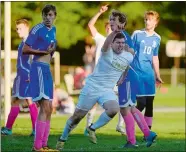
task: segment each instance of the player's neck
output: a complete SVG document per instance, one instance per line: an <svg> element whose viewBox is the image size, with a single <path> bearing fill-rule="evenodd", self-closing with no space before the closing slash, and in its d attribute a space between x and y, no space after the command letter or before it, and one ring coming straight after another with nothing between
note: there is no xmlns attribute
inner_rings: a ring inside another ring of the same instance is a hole
<svg viewBox="0 0 186 152"><path fill-rule="evenodd" d="M26 35L21 39L25 42L28 36L28 35L28 34Z"/></svg>
<svg viewBox="0 0 186 152"><path fill-rule="evenodd" d="M149 35L150 36L154 34L155 33L154 29L145 29L145 30L148 36Z"/></svg>

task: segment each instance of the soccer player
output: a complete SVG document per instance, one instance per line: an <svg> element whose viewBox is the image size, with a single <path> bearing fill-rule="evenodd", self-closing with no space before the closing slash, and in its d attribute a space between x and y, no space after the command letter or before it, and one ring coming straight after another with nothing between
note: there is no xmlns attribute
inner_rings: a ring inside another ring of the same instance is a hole
<svg viewBox="0 0 186 152"><path fill-rule="evenodd" d="M42 12L42 16L43 22L38 24L32 28L27 39L23 48L23 53L26 54L32 54L34 55L32 65L31 63L30 77L29 94L30 92L32 98L34 102L38 102L40 106L40 109L38 117L36 121L36 133L34 141L33 149L31 150L36 151L56 151L58 150L50 149L47 144L50 130L50 123L52 111L53 89L53 84L52 75L50 69L50 62L53 54L56 48L56 29L54 25L53 27L53 23L55 19L57 14L56 9L56 7L52 5L47 5L43 8Z"/></svg>
<svg viewBox="0 0 186 152"><path fill-rule="evenodd" d="M95 131L105 125L116 115L119 110L119 106L117 101L117 97L113 90L114 87L121 75L126 69L127 66L132 62L133 58L133 53L130 48L124 50L125 43L125 39L124 35L119 31L123 30L121 28L117 31L114 31L107 37L103 45L102 50L102 54L95 68L93 73L87 78L85 85L82 90L80 94L78 102L74 113L72 117L67 120L65 128L62 135L58 140L56 147L57 149L62 150L64 147L65 142L66 142L70 132L71 132L94 105L98 102L98 104L102 106L105 110L101 115L97 121L87 128L89 135L89 140L96 145L97 141ZM116 22L112 22L112 27L118 26L118 20L125 22L123 16L118 17Z"/></svg>
<svg viewBox="0 0 186 152"><path fill-rule="evenodd" d="M138 94L137 95L137 107L141 112L145 107L145 112L144 116L147 123L150 129L151 129L152 125L153 115L153 102L155 94L155 88L157 83L160 87L163 82L160 76L159 66L159 62L158 53L161 39L160 35L159 35L154 31L158 24L159 20L159 14L155 11L146 11L144 17L145 25L145 29L135 31L132 37L139 61L137 65L136 63L135 69L137 72L139 76L140 80L140 89Z"/></svg>
<svg viewBox="0 0 186 152"><path fill-rule="evenodd" d="M98 13L95 14L91 19L88 24L88 26L90 30L92 36L95 41L96 45L96 50L95 65L97 64L99 57L100 59L101 53L101 48L103 45L106 38L106 37L100 34L97 30L95 26L95 24L100 15L107 11L108 9L108 4L104 6L101 6L101 7ZM88 112L87 117L87 122L86 126L89 127L93 121L93 118L96 110L96 106L95 106ZM123 119L121 115L119 113L118 117L119 115L118 123L116 129L116 131L120 132L123 136L125 133L125 129L121 126L123 126ZM112 32L109 22L106 22L105 24L105 28L107 35L107 36ZM86 129L85 130L84 134L87 135L88 135L88 133Z"/></svg>
<svg viewBox="0 0 186 152"><path fill-rule="evenodd" d="M20 109L19 105L22 100L26 100L29 106L29 109L32 122L32 133L29 135L34 136L35 132L35 124L38 113L38 111L37 107L35 103L32 103L31 97L28 94L28 87L29 83L30 63L31 63L29 55L23 55L22 52L22 48L28 36L29 32L29 24L27 20L25 19L19 19L15 22L16 24L16 30L19 36L22 40L18 48L17 68L17 75L15 79L14 80L12 96L12 99L10 112L8 116L8 121L7 119L6 127L2 127L1 132L2 135L12 135L12 127L20 111Z"/></svg>
<svg viewBox="0 0 186 152"><path fill-rule="evenodd" d="M147 141L146 146L149 147L153 142L157 136L155 132L150 131L150 127L145 115L145 119L141 112L135 107L136 97L142 93L142 96L146 94L147 98L150 99L150 95L155 94L155 83L154 70L157 77L157 80L162 83L163 82L160 77L159 70L158 50L160 43L160 36L153 31L157 24L159 19L159 15L154 11L149 11L145 13L145 20L146 28L142 30L135 31L132 36L132 39L134 43L135 52L135 56L128 73L126 78L122 84L122 79L118 85L120 110L125 122L126 126L126 131L128 140L124 147L128 148L132 148L137 147L135 135L135 126L134 121L136 121L141 130L144 134L144 139ZM140 105L145 102L140 103ZM145 87L149 87L148 89ZM152 102L150 105L152 106Z"/></svg>

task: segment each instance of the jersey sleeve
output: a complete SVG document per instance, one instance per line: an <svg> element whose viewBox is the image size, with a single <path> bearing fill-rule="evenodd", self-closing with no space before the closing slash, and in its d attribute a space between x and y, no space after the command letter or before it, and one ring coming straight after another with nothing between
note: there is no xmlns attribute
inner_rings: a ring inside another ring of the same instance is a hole
<svg viewBox="0 0 186 152"><path fill-rule="evenodd" d="M153 52L153 56L158 56L160 44L160 42L159 42L156 47L155 47Z"/></svg>
<svg viewBox="0 0 186 152"><path fill-rule="evenodd" d="M32 46L35 42L37 39L39 34L39 30L35 27L33 27L29 33L29 35L25 43L30 46Z"/></svg>
<svg viewBox="0 0 186 152"><path fill-rule="evenodd" d="M133 45L134 47L136 45L137 39L137 33L135 32L134 31L131 37Z"/></svg>
<svg viewBox="0 0 186 152"><path fill-rule="evenodd" d="M95 36L92 38L95 40L96 46L100 46L101 45L102 46L103 45L106 38L104 36L97 32Z"/></svg>

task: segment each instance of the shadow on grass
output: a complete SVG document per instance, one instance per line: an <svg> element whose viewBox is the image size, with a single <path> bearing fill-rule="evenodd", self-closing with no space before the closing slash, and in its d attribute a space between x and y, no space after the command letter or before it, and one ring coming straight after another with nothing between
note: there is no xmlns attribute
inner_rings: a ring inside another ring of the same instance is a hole
<svg viewBox="0 0 186 152"><path fill-rule="evenodd" d="M114 135L97 133L98 144L94 144L90 143L88 137L86 137L82 134L77 134L73 133L69 136L69 140L66 143L63 152L74 151L80 152L97 151L110 151L108 152L115 151L146 151L150 152L165 151L169 152L174 151L178 152L185 151L185 139L161 138L157 138L156 143L150 147L149 148L145 147L145 143L143 142L142 141L142 136L137 136L137 141L139 145L139 148L135 149L123 149L118 147L120 147L126 143L126 136ZM34 137L31 137L23 135L17 134L15 134L11 136L1 136L1 151L4 152L26 152L31 151L31 150L33 143ZM60 135L52 134L51 134L49 138L49 145L51 148L55 148L56 143Z"/></svg>

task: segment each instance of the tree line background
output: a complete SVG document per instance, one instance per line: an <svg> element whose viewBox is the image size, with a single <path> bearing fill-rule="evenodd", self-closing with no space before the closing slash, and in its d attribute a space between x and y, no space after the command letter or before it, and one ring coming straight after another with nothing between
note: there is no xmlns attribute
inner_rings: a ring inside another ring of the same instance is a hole
<svg viewBox="0 0 186 152"><path fill-rule="evenodd" d="M100 1L90 2L77 2L30 2L11 2L11 39L12 41L11 46L12 50L17 50L18 45L20 42L15 30L15 22L17 19L24 18L29 20L31 27L41 22L42 20L41 12L44 5L48 4L52 4L56 6L57 10L57 15L55 23L57 30L57 37L58 45L57 49L60 53L61 60L60 61L62 65L83 65L82 57L85 51L85 45L91 45L94 43L90 34L88 30L87 25L92 16L99 11L100 6L107 4L109 4L109 10L102 15L98 20L96 24L97 29L101 34L105 35L104 24L108 19L110 13L112 9L118 10L126 14L128 18L128 22L126 27L126 31L130 34L135 30L144 28L144 12L148 10L153 10L157 11L160 15L160 22L155 31L162 37L159 53L160 63L160 68L171 68L174 64L174 59L166 56L165 48L167 40L185 40L186 32L185 30L186 26L186 17L185 19L186 11L186 2L182 1L183 2L167 2L169 1L163 2L158 1L156 2L146 2L148 1L140 2L99 2ZM1 48L4 49L4 2L1 2ZM185 67L185 58L181 58L181 62L180 67L183 68Z"/></svg>

